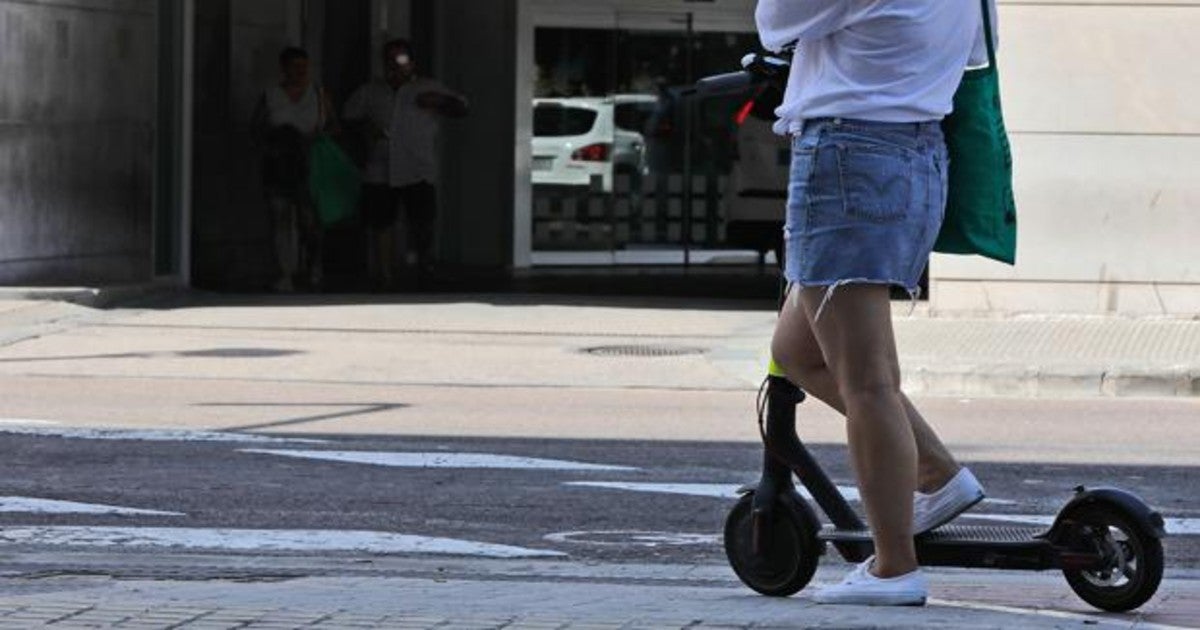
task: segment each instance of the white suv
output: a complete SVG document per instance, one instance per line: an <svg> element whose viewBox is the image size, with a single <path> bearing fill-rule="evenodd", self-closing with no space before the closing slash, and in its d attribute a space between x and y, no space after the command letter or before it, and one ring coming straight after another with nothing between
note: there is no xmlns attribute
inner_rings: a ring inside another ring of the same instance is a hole
<svg viewBox="0 0 1200 630"><path fill-rule="evenodd" d="M656 109L658 100L654 95L636 95L601 97L543 98L534 99L534 111L532 184L547 186L590 187L593 177L600 177L602 192L613 192L614 174L627 174L637 179L649 173L645 138L641 132L644 123Z"/></svg>

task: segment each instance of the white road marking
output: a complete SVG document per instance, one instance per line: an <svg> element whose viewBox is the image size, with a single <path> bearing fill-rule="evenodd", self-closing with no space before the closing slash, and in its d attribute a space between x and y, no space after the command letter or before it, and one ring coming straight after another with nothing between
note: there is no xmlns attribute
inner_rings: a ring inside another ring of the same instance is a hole
<svg viewBox="0 0 1200 630"><path fill-rule="evenodd" d="M249 434L225 432L161 429L68 428L14 426L16 427L0 426L0 433L14 434L73 439L106 440L201 442L268 443L326 443L326 440L276 437L258 434Z"/></svg>
<svg viewBox="0 0 1200 630"><path fill-rule="evenodd" d="M1132 626L1129 620L1103 616L1044 609L1031 609L1009 606L936 599L930 598L927 603L934 606L943 606L964 609L1060 619L1079 622L1094 627L1107 627L1112 624L1119 628L1126 628L1135 627L1139 630L1186 630L1187 627L1149 623L1139 620Z"/></svg>
<svg viewBox="0 0 1200 630"><path fill-rule="evenodd" d="M595 471L633 471L638 469L630 467L594 464L557 460L478 453L385 452L346 451L279 450L267 449L240 449L240 452L320 460L408 468L498 469L532 470Z"/></svg>
<svg viewBox="0 0 1200 630"><path fill-rule="evenodd" d="M565 482L564 485L654 493L674 494L725 499L735 499L739 497L737 490L739 486L727 484L681 483L581 482ZM1052 525L1056 516L1012 514L993 514L968 512L959 517L1044 526ZM1200 535L1200 519L1169 517L1164 519L1166 530L1169 535L1180 535L1187 536ZM849 502L856 502L861 499L856 487L838 486L839 491ZM1017 502L1003 499L985 499L984 503L1007 505L1013 505ZM807 499L812 498L803 487L797 486L801 494Z"/></svg>
<svg viewBox="0 0 1200 630"><path fill-rule="evenodd" d="M621 482L566 482L564 485L644 492L671 494L728 499L735 499L739 497L737 490L740 486L728 484L694 483L643 483ZM838 490L847 501L855 502L860 501L860 495L856 486L837 486ZM1017 502L1001 499L985 499L984 503L1003 504L1014 504ZM811 495L800 485L796 487L804 498L811 499Z"/></svg>
<svg viewBox="0 0 1200 630"><path fill-rule="evenodd" d="M432 554L505 558L560 557L567 555L560 552L452 539L398 534L386 532L333 530L268 530L195 528L40 526L30 527L0 527L0 544L83 547L158 548L232 551L355 552L391 554Z"/></svg>
<svg viewBox="0 0 1200 630"><path fill-rule="evenodd" d="M570 486L620 490L639 492L671 494L727 499L736 499L740 496L737 491L740 486L725 484L683 483L643 483L621 482L565 482L564 485Z"/></svg>
<svg viewBox="0 0 1200 630"><path fill-rule="evenodd" d="M967 512L959 518L981 519L994 521L1045 526L1051 526L1055 520L1056 516L1011 514L992 514ZM1200 519L1173 517L1164 517L1165 529L1169 535L1178 535L1189 536L1200 535Z"/></svg>
<svg viewBox="0 0 1200 630"><path fill-rule="evenodd" d="M25 497L0 496L0 513L72 514L164 516L186 516L182 513L142 509L54 500Z"/></svg>
<svg viewBox="0 0 1200 630"><path fill-rule="evenodd" d="M59 422L55 421L32 419L0 419L0 425L35 426L60 424Z"/></svg>
<svg viewBox="0 0 1200 630"><path fill-rule="evenodd" d="M635 546L648 547L671 546L708 546L721 545L722 535L633 530L598 530L596 531L575 531L552 533L543 537L547 541L560 544L580 544L598 546Z"/></svg>

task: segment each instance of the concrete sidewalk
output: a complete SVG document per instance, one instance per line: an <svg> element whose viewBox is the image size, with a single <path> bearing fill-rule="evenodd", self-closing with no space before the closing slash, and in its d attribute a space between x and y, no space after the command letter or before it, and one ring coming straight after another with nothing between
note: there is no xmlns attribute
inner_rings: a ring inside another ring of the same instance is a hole
<svg viewBox="0 0 1200 630"><path fill-rule="evenodd" d="M980 629L1092 627L1149 630L1196 627L1200 624L1199 582L1190 576L1167 576L1157 596L1140 611L1130 614L1102 614L1077 599L1057 572L1021 573L929 569L932 599L924 608L883 608L813 605L806 590L790 598L763 598L738 583L727 566L699 565L589 564L553 561L490 561L473 559L375 558L320 559L315 561L277 559L225 558L225 570L195 571L187 578L173 577L170 571L155 573L153 558L128 558L126 570L97 567L96 575L46 575L42 580L0 580L0 628L144 628L217 629L348 628L553 630L740 628L965 628ZM818 570L815 584L837 581L847 568L832 562ZM167 568L177 557L157 563Z"/></svg>
<svg viewBox="0 0 1200 630"><path fill-rule="evenodd" d="M769 306L753 302L520 295L300 296L217 296L197 294L169 294L158 297L153 309L118 309L103 311L71 303L0 299L0 347L99 322L134 335L177 331L181 338L191 332L253 330L301 334L355 333L410 334L430 344L412 348L412 358L425 360L424 376L435 376L448 348L429 337L485 335L560 337L589 349L629 353L701 352L708 370L696 365L690 379L681 373L668 376L664 385L719 389L754 389L761 380L775 317ZM897 302L895 324L906 389L916 395L975 397L1200 397L1200 319L1137 319L1070 316L1029 316L1004 319L935 318ZM513 356L495 356L497 365L508 363L511 372ZM566 374L565 364L548 371L546 376ZM615 378L611 386L631 385L630 380ZM546 355L542 360L556 363L563 357ZM42 344L42 352L53 353L53 344Z"/></svg>

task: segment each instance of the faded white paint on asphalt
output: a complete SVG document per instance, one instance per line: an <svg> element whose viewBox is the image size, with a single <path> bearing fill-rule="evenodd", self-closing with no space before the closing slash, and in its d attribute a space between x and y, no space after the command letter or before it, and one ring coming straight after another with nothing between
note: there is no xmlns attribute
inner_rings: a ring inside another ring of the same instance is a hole
<svg viewBox="0 0 1200 630"><path fill-rule="evenodd" d="M725 499L735 499L739 497L738 486L729 484L598 482L564 482L567 486L622 490L640 492L674 494ZM1056 517L1052 515L996 514L969 512L959 518L964 518L1045 526L1052 525ZM1200 535L1200 519L1173 517L1164 518L1166 530L1169 535ZM856 502L861 499L857 488L849 486L837 486L839 491L847 501ZM1005 505L1015 505L1016 501L987 498L982 503ZM803 487L797 486L797 490L807 499L811 500L811 496Z"/></svg>
<svg viewBox="0 0 1200 630"><path fill-rule="evenodd" d="M1055 516L1011 514L999 514L971 513L964 513L960 518L982 519L984 520L1048 526L1053 524ZM1164 517L1165 529L1169 535L1200 535L1200 519L1173 517Z"/></svg>
<svg viewBox="0 0 1200 630"><path fill-rule="evenodd" d="M568 461L479 453L393 452L240 449L243 453L264 454L297 458L407 468L499 469L530 470L597 471L633 471L639 469L632 467L584 463Z"/></svg>
<svg viewBox="0 0 1200 630"><path fill-rule="evenodd" d="M559 557L567 555L560 552L462 540L369 531L319 530L272 530L196 528L47 526L0 527L0 544L65 547L136 548L159 548L230 551L340 552L361 552L387 554L436 554L504 558Z"/></svg>
<svg viewBox="0 0 1200 630"><path fill-rule="evenodd" d="M619 482L567 482L563 485L622 490L641 492L673 494L728 499L739 498L738 485L728 484L694 483L641 483ZM847 501L855 502L860 501L860 495L856 486L837 486L838 490ZM984 499L985 503L1008 505L1015 505L1015 501L1000 499ZM802 496L808 499L812 498L804 487L796 486Z"/></svg>
<svg viewBox="0 0 1200 630"><path fill-rule="evenodd" d="M0 513L68 514L118 515L139 516L186 516L182 513L142 509L114 506L25 497L0 496Z"/></svg>
<svg viewBox="0 0 1200 630"><path fill-rule="evenodd" d="M1048 609L1038 609L960 601L931 598L926 601L931 606L939 606L963 609L973 611L981 611L1021 615L1034 618L1040 617L1051 619L1058 619L1094 627L1099 626L1105 619L1095 614L1086 614ZM1135 621L1132 627L1138 630L1188 630L1189 627L1164 624L1151 623L1140 619ZM1116 617L1117 623L1121 621L1121 617Z"/></svg>
<svg viewBox="0 0 1200 630"><path fill-rule="evenodd" d="M143 429L62 428L35 426L0 426L0 433L72 439L148 441L159 442L219 442L242 443L304 443L315 444L326 443L326 440L276 437L256 434L189 430L151 429Z"/></svg>
<svg viewBox="0 0 1200 630"><path fill-rule="evenodd" d="M564 482L566 486L621 490L640 492L672 494L727 499L736 499L740 496L737 490L740 486L728 484L694 483L641 483L619 482Z"/></svg>
<svg viewBox="0 0 1200 630"><path fill-rule="evenodd" d="M560 544L575 544L599 546L642 547L679 546L718 546L722 544L722 536L714 534L705 534L674 532L631 530L597 530L593 531L579 531L557 532L542 537L549 542Z"/></svg>

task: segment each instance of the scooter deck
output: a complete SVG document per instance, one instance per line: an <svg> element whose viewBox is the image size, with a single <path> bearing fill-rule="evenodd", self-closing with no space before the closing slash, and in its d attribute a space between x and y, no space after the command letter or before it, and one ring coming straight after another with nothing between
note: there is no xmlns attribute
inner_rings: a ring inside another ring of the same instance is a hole
<svg viewBox="0 0 1200 630"><path fill-rule="evenodd" d="M1042 528L1023 526L949 525L916 537L917 556L922 565L985 568L1040 570L1059 568L1059 554L1050 542L1037 536L1046 530ZM820 539L834 544L847 559L853 561L864 559L874 551L870 530L840 530L827 526L818 535Z"/></svg>

